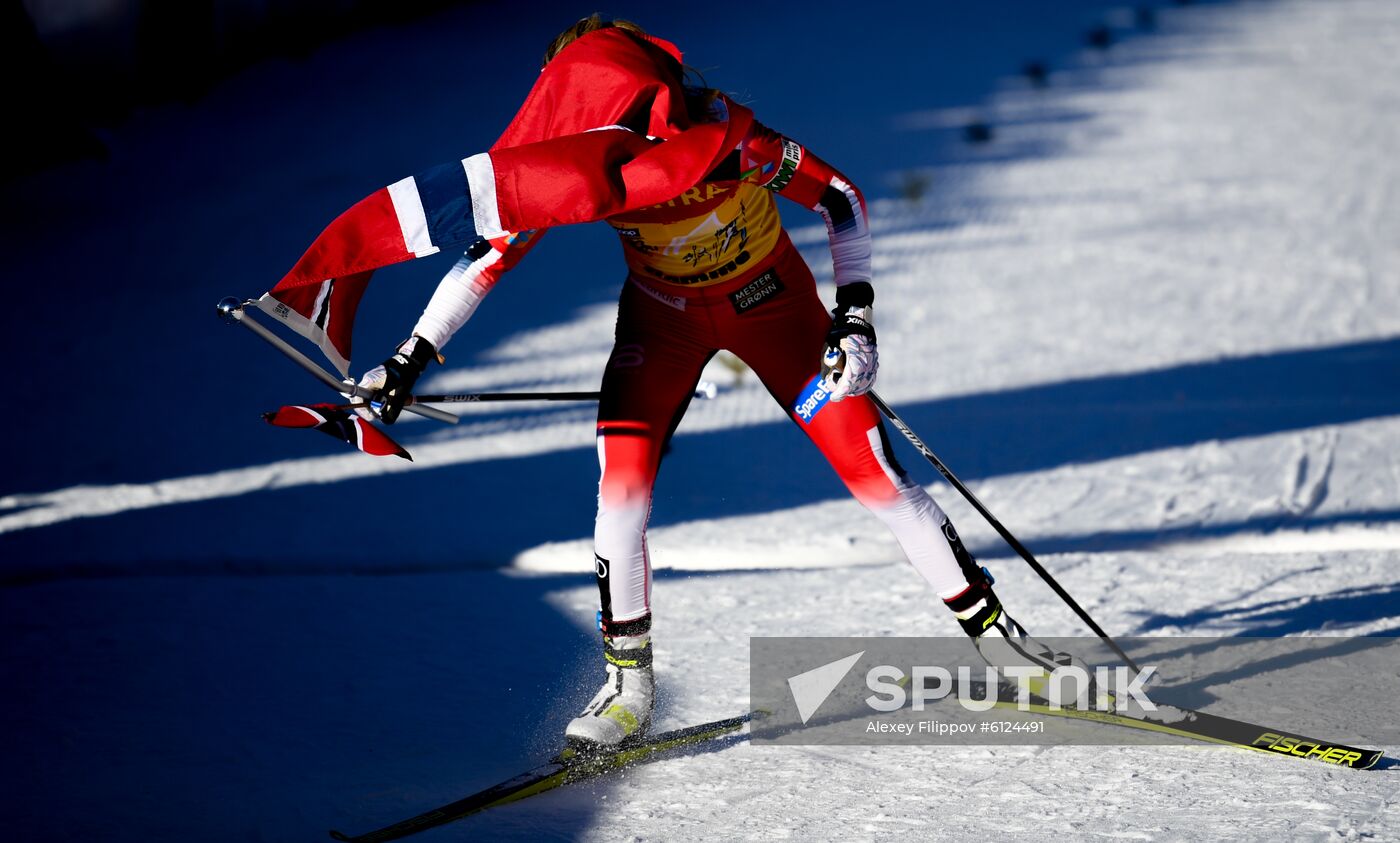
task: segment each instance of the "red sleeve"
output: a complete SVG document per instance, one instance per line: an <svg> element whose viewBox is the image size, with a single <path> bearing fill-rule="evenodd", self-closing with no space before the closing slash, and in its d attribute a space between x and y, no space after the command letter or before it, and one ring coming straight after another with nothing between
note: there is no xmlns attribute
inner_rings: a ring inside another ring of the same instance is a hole
<svg viewBox="0 0 1400 843"><path fill-rule="evenodd" d="M739 152L740 178L760 185L821 214L827 226L837 285L871 280L871 242L865 201L859 189L840 172L797 142L755 122L742 143Z"/></svg>

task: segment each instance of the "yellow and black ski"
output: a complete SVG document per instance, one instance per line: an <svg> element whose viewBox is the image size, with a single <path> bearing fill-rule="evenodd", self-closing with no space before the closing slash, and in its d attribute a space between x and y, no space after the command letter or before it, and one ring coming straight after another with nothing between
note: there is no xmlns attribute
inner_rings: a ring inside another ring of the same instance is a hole
<svg viewBox="0 0 1400 843"><path fill-rule="evenodd" d="M518 801L556 788L657 759L678 749L721 737L738 731L755 717L752 713L652 735L625 747L584 753L568 748L550 761L524 773L466 797L380 829L355 836L332 830L329 835L336 840L357 843L376 843L398 839L496 807Z"/></svg>
<svg viewBox="0 0 1400 843"><path fill-rule="evenodd" d="M1380 749L1365 749L1304 736L1290 730L1260 726L1195 710L1160 704L1154 712L1129 713L1065 707L1056 708L1034 699L1028 704L1018 706L1015 688L999 687L997 708L1026 711L1033 714L1077 719L1172 735L1189 739L1358 769L1369 769L1384 755ZM973 693L980 696L982 692L978 689Z"/></svg>

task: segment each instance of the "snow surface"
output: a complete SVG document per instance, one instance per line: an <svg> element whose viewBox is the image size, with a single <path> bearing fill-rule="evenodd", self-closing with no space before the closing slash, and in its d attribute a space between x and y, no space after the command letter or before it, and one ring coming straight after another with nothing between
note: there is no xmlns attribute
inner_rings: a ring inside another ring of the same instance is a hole
<svg viewBox="0 0 1400 843"><path fill-rule="evenodd" d="M144 113L112 136L112 162L74 166L13 187L4 341L11 360L41 358L15 397L42 410L11 415L0 509L0 661L5 837L18 840L312 840L329 827L364 831L502 779L547 756L596 677L589 536L596 474L589 407L471 407L455 429L416 421L397 427L415 463L338 452L329 440L261 427L255 413L281 403L324 399L317 386L209 312L218 297L264 290L327 218L378 184L489 144L530 82L530 62L570 10L527 22L489 5L346 40L301 63L256 67L199 104ZM804 140L845 169L874 197L882 394L1109 631L1126 635L1393 635L1400 630L1400 239L1399 6L1386 0L1281 1L1159 8L1155 32L1136 32L1105 53L1077 51L1082 28L1105 19L1127 36L1134 10L1097 3L1025 4L1010 22L1000 4L933 4L889 22L819 3L799 19L765 10L737 35L731 21L619 7L682 44L716 84L749 97L763 120ZM424 834L421 839L1184 839L1400 838L1400 766L1361 773L1210 747L754 747L738 739ZM720 398L692 405L659 482L652 535L661 729L738 713L747 706L750 635L955 635L955 627L874 520L853 504L760 387L716 362ZM489 300L428 389L593 389L609 346L620 264L607 231L555 231ZM928 484L996 577L1010 610L1041 635L1085 634L1081 624L910 449L904 463ZM360 322L359 361L374 361L406 330L444 265L423 260L377 279ZM819 275L827 261L815 217L783 211ZM1039 56L1056 68L1043 91L1008 74ZM843 64L814 70L809 49L772 50L777 31ZM959 132L974 117L996 127L993 143L968 147ZM1381 676L1364 690L1393 702L1398 677ZM74 291L55 320L54 287ZM923 181L923 199L900 198L901 188Z"/></svg>

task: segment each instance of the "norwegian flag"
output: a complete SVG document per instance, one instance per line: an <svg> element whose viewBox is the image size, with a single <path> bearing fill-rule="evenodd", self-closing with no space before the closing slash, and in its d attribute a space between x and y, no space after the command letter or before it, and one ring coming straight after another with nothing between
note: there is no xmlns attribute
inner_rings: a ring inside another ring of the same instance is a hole
<svg viewBox="0 0 1400 843"><path fill-rule="evenodd" d="M413 461L409 452L390 438L387 434L367 421L334 404L286 405L276 410L263 414L263 419L273 426L293 428L313 428L357 447L360 451L377 456L398 456Z"/></svg>
<svg viewBox="0 0 1400 843"><path fill-rule="evenodd" d="M724 99L722 119L691 126L680 81L681 52L668 42L653 38L642 40L619 29L603 29L582 36L545 67L515 118L490 151L432 168L378 190L343 213L326 228L287 275L255 305L317 344L344 377L350 371L352 322L373 270L381 267L488 239L565 224L590 221L668 201L701 181L744 137L753 119L750 110Z"/></svg>

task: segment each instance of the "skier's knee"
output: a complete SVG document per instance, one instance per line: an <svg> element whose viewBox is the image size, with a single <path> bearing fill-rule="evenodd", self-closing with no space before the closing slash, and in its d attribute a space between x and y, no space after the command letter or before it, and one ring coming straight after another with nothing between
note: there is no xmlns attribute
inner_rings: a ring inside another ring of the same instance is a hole
<svg viewBox="0 0 1400 843"><path fill-rule="evenodd" d="M599 512L606 510L622 510L647 507L651 493L652 485L651 477L635 471L605 472L599 484Z"/></svg>

